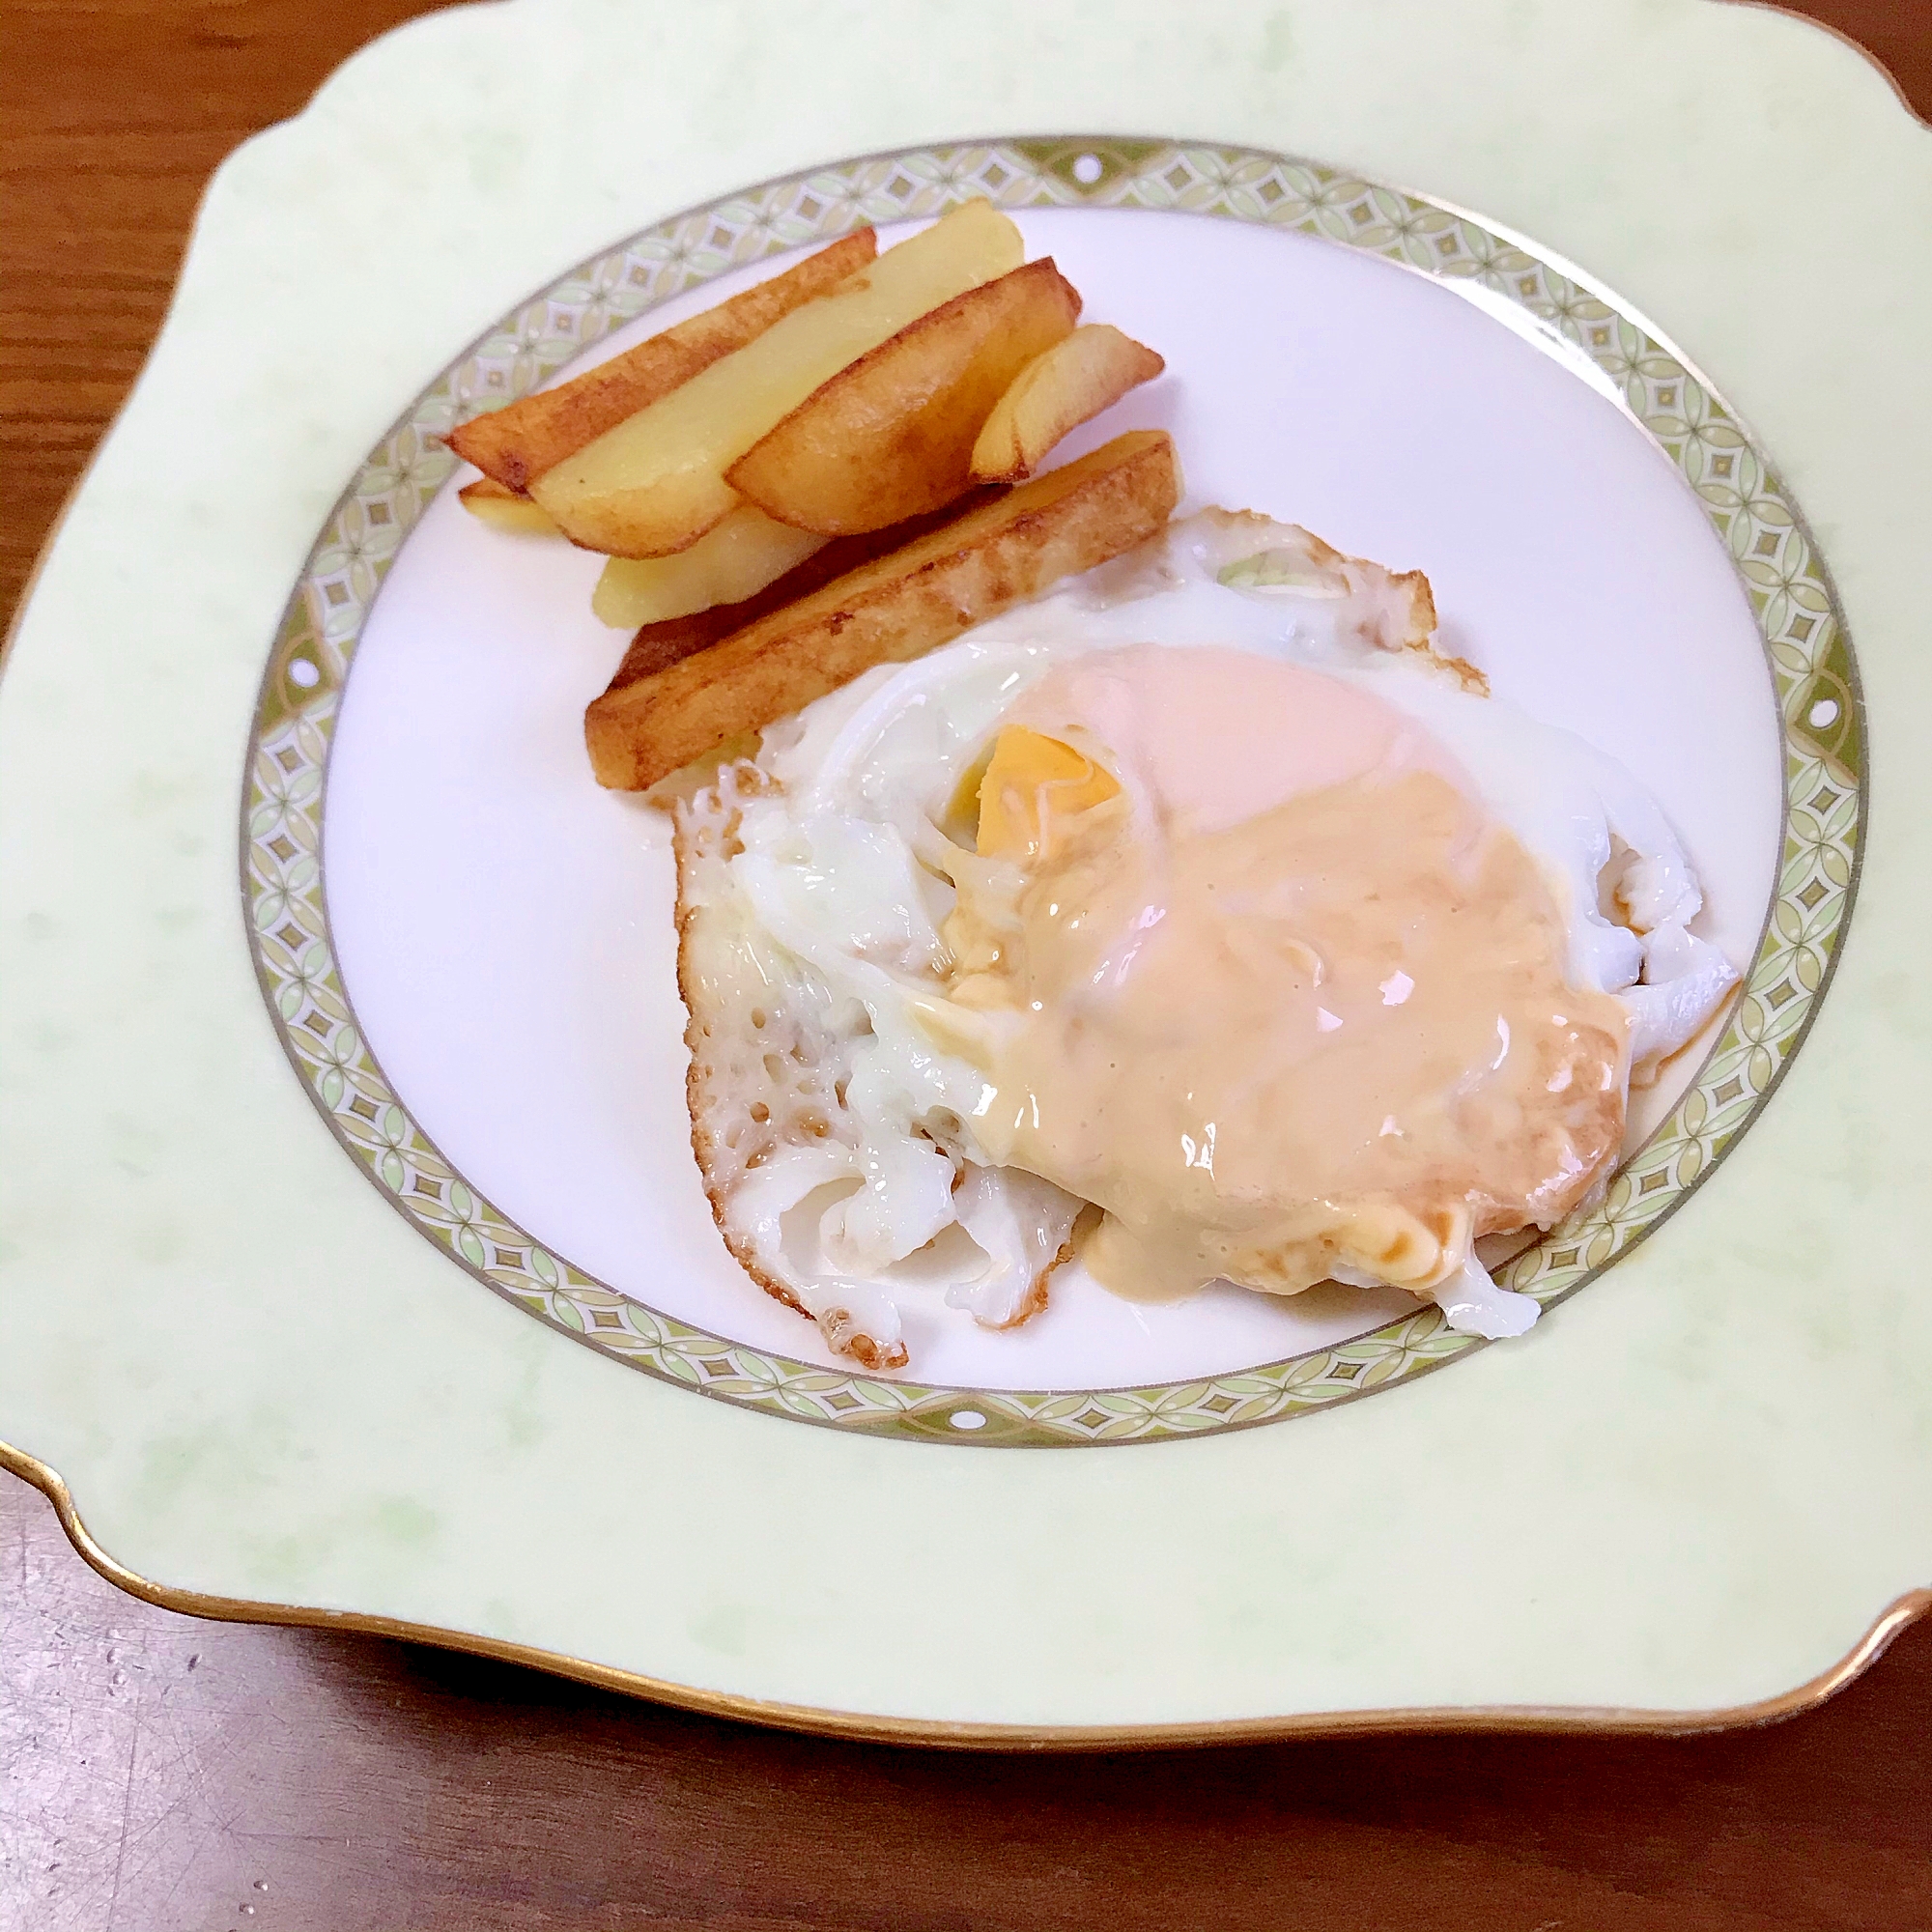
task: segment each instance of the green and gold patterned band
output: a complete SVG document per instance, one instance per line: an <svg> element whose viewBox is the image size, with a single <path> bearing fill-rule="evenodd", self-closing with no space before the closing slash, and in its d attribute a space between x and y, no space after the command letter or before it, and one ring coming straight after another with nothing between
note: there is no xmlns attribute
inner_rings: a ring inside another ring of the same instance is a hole
<svg viewBox="0 0 1932 1932"><path fill-rule="evenodd" d="M867 223L931 215L977 195L1007 208L1136 208L1248 222L1316 237L1443 280L1481 284L1608 377L1631 413L1692 487L1734 560L1759 626L1784 731L1782 856L1772 908L1729 1024L1670 1116L1617 1176L1604 1200L1521 1253L1502 1282L1548 1307L1590 1283L1687 1200L1764 1106L1803 1039L1829 982L1855 897L1865 799L1860 686L1839 607L1813 541L1762 452L1707 384L1638 318L1527 244L1430 198L1268 153L1142 140L1067 138L1003 142L872 156L780 181L668 220L578 269L527 302L441 373L364 463L311 553L266 668L249 748L241 851L243 900L258 977L287 1054L333 1134L408 1219L475 1278L553 1326L644 1373L734 1405L867 1435L994 1446L1065 1447L1190 1437L1298 1416L1406 1381L1483 1346L1427 1308L1354 1339L1243 1372L1170 1385L1050 1392L959 1389L821 1368L734 1343L626 1298L543 1248L454 1173L390 1087L360 1033L331 952L320 838L333 724L362 629L395 554L455 465L439 435L473 412L526 393L612 328L716 276Z"/></svg>

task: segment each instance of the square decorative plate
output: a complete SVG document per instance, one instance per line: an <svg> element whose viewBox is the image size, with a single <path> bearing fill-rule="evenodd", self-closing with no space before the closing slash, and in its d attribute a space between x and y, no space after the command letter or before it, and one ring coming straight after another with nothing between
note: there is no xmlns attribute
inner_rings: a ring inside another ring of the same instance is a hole
<svg viewBox="0 0 1932 1932"><path fill-rule="evenodd" d="M163 338L48 554L0 680L1 1460L49 1490L80 1548L116 1581L179 1608L406 1633L767 1721L936 1742L1082 1745L1435 1723L1684 1728L1795 1709L1842 1681L1926 1601L1932 1563L1932 1327L1917 1277L1932 1050L1921 959L1932 784L1897 746L1927 683L1918 614L1932 397L1914 323L1932 285L1932 141L1856 52L1789 17L1695 0L1601 6L1230 5L1188 18L1145 4L853 10L841 23L752 0L691 13L525 0L434 15L374 45L216 177ZM1171 376L1083 434L1172 428L1196 499L1260 508L1433 580L1449 639L1510 699L1613 751L1663 803L1704 876L1706 931L1745 971L1739 998L1646 1100L1610 1193L1508 1264L1548 1313L1527 1339L1486 1347L1398 1294L1131 1308L1074 1275L1016 1336L913 1319L908 1371L864 1373L751 1286L718 1242L687 1147L668 842L654 814L589 782L579 726L622 645L587 613L593 558L488 531L460 512L440 431L698 309L864 221L895 235L973 195L1005 207L1107 319L1163 349Z"/></svg>

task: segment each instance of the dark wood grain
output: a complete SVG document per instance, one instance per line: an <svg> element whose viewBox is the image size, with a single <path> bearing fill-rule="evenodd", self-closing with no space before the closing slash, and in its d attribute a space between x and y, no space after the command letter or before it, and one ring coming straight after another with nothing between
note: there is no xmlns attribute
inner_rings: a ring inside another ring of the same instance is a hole
<svg viewBox="0 0 1932 1932"><path fill-rule="evenodd" d="M531 1673L375 1640L194 1622L125 1598L85 1569L39 1494L0 1475L0 1932L364 1932L705 1927L710 1932L1195 1927L1471 1928L1471 1932L1861 1932L1932 1926L1932 1626L1911 1631L1871 1674L1819 1713L1776 1728L1687 1742L1426 1738L1090 1759L972 1759L770 1735L591 1693ZM219 157L254 129L288 114L355 46L422 8L396 0L0 0L0 591L6 608L158 326L199 192ZM1807 9L1873 49L1922 113L1932 113L1932 0L1817 0Z"/></svg>

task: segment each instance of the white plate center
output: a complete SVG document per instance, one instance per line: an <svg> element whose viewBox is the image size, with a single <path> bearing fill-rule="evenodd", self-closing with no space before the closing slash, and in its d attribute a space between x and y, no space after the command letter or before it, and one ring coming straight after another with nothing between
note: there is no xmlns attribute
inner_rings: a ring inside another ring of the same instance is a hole
<svg viewBox="0 0 1932 1932"><path fill-rule="evenodd" d="M1085 297L1087 320L1113 322L1162 352L1170 372L1064 446L1069 456L1131 426L1174 431L1192 500L1258 510L1303 525L1345 551L1430 576L1449 649L1484 667L1498 694L1616 753L1660 799L1698 867L1709 903L1700 928L1744 966L1755 947L1774 881L1779 816L1779 731L1762 645L1729 558L1681 476L1604 386L1450 286L1319 241L1244 224L1142 211L1059 210L1017 214L1032 255L1052 254ZM406 1108L468 1181L551 1251L639 1301L753 1347L829 1362L813 1326L762 1295L728 1258L714 1230L689 1149L668 832L655 812L594 785L582 752L582 711L607 682L627 641L589 614L598 559L561 544L491 532L463 511L447 488L396 558L358 644L331 754L325 828L327 902L340 972L367 1041ZM1406 1296L1321 1291L1287 1303L1223 1289L1176 1307L1135 1308L1065 1270L1045 1314L1013 1334L985 1333L956 1313L907 1311L914 1378L954 1386L1077 1388L1170 1381L1235 1371L1334 1342L1415 1306ZM717 281L608 338L581 368L757 279L746 271Z"/></svg>

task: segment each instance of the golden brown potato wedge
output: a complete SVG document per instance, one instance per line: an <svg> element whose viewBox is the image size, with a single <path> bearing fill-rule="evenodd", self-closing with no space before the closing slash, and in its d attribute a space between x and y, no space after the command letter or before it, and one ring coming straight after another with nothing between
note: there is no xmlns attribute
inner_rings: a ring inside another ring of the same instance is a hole
<svg viewBox="0 0 1932 1932"><path fill-rule="evenodd" d="M1073 429L1114 404L1134 387L1162 374L1164 358L1109 325L1081 327L1044 352L1021 371L986 417L971 454L970 470L976 481L1016 482L1032 475L1049 451Z"/></svg>
<svg viewBox="0 0 1932 1932"><path fill-rule="evenodd" d="M935 224L879 256L871 266L832 293L805 305L538 477L530 491L575 543L611 554L639 557L668 555L694 543L741 501L724 472L748 449L832 376L932 308L1018 266L1023 246L1013 222L981 200L959 205Z"/></svg>
<svg viewBox="0 0 1932 1932"><path fill-rule="evenodd" d="M513 534L557 536L561 534L552 518L537 504L487 476L463 487L457 495L468 511L492 527Z"/></svg>
<svg viewBox="0 0 1932 1932"><path fill-rule="evenodd" d="M1048 257L960 295L918 319L826 382L732 466L725 478L742 496L780 522L830 534L861 534L946 505L969 489L976 438L1000 398L1025 368L1074 332L1081 299Z"/></svg>
<svg viewBox="0 0 1932 1932"><path fill-rule="evenodd" d="M949 519L929 533L661 670L607 692L585 713L586 743L597 781L615 789L642 789L729 738L797 710L878 663L912 659L1064 577L1108 560L1158 531L1179 499L1180 484L1171 438L1158 431L1131 433L1065 467Z"/></svg>
<svg viewBox="0 0 1932 1932"><path fill-rule="evenodd" d="M713 606L685 616L642 625L638 630L609 689L612 692L677 662L925 533L998 493L980 488L959 503L886 529L859 536L831 539L800 564L753 595L736 604Z"/></svg>
<svg viewBox="0 0 1932 1932"><path fill-rule="evenodd" d="M824 545L825 538L776 522L749 502L740 505L692 546L670 556L646 559L610 558L591 597L593 612L604 623L622 630L677 618L716 606L739 603L784 575Z"/></svg>
<svg viewBox="0 0 1932 1932"><path fill-rule="evenodd" d="M876 235L869 227L845 237L781 273L643 342L567 383L524 398L460 426L445 439L458 454L508 489L521 494L557 463L762 333L778 320L861 271L876 255Z"/></svg>

